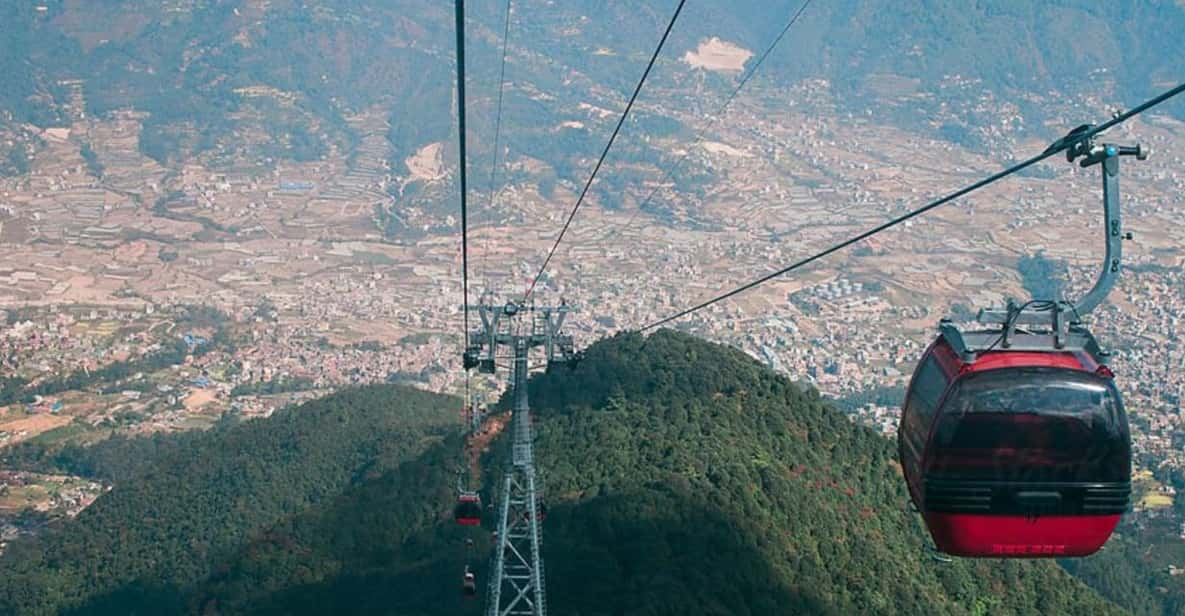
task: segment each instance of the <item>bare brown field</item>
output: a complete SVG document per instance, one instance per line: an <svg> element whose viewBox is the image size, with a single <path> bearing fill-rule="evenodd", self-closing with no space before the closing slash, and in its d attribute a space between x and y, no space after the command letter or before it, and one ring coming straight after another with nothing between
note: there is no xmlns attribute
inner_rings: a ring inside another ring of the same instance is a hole
<svg viewBox="0 0 1185 616"><path fill-rule="evenodd" d="M32 438L42 433L68 424L72 421L71 417L58 415L44 414L40 414L0 423L0 431L9 432L12 436L7 444L11 444Z"/></svg>

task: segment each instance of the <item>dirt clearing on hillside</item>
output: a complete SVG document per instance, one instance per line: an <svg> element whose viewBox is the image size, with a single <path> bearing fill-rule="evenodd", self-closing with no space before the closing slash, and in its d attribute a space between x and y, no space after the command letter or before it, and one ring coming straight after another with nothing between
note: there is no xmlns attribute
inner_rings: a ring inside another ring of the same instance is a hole
<svg viewBox="0 0 1185 616"><path fill-rule="evenodd" d="M744 65L754 54L748 50L713 36L706 41L702 41L695 51L688 51L681 60L696 68L702 68L707 70L727 72L739 72L744 70Z"/></svg>

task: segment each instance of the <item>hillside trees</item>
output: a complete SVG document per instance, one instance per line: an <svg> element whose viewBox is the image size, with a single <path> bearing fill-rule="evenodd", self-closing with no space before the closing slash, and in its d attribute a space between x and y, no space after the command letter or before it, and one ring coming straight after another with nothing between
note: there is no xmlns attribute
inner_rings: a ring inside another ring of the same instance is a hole
<svg viewBox="0 0 1185 616"><path fill-rule="evenodd" d="M371 469L386 469L430 446L434 433L454 420L455 403L450 398L394 386L373 386L349 390L281 411L266 420L251 421L192 438L180 448L165 447L160 458L147 467L134 470L134 480L120 482L78 517L33 540L14 543L0 558L0 613L48 614L108 595L135 603L159 595L179 595L205 577L213 564L228 557L255 532L319 502L328 501Z"/></svg>

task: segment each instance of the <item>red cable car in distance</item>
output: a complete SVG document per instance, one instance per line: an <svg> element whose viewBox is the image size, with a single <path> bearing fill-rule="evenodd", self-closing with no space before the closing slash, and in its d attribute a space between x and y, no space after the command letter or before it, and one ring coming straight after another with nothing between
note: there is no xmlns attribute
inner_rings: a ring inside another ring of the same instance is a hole
<svg viewBox="0 0 1185 616"><path fill-rule="evenodd" d="M939 336L925 352L913 376L904 401L898 435L898 453L911 499L922 516L938 550L954 556L1020 558L1085 556L1096 552L1109 538L1129 504L1131 465L1130 435L1121 396L1105 363L1108 356L1080 319L1102 302L1113 286L1119 270L1121 246L1118 189L1119 156L1147 157L1140 147L1097 146L1082 138L1067 149L1068 161L1083 155L1082 167L1103 163L1106 259L1096 285L1076 304L1060 301L1031 301L1019 307L1011 301L1004 310L981 310L977 321L987 327L966 332L946 318L939 325Z"/></svg>
<svg viewBox="0 0 1185 616"><path fill-rule="evenodd" d="M475 526L480 525L482 512L480 496L475 492L461 492L458 496L457 502L454 512L454 518L457 523L466 526Z"/></svg>

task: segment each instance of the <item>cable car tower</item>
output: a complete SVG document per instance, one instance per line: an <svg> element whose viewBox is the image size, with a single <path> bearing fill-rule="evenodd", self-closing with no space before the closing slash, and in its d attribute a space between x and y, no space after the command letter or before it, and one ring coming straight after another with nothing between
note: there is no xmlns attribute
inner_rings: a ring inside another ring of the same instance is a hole
<svg viewBox="0 0 1185 616"><path fill-rule="evenodd" d="M481 318L483 330L471 336L471 346L462 354L465 370L476 368L482 373L495 374L498 347L504 346L512 348L511 384L513 393L511 466L505 470L499 504L497 532L491 570L486 612L488 616L508 616L517 615L544 616L546 612L539 491L533 457L532 437L527 388L529 351L536 347L544 348L549 367L554 363L567 363L575 359L571 336L559 334L565 318L574 308L564 303L555 307L539 307L511 302L501 306L485 303L476 306Z"/></svg>

